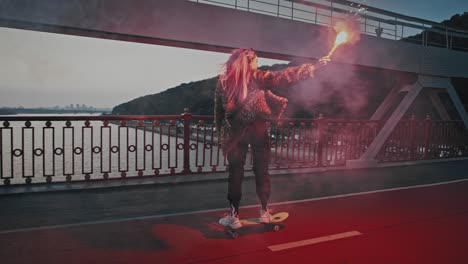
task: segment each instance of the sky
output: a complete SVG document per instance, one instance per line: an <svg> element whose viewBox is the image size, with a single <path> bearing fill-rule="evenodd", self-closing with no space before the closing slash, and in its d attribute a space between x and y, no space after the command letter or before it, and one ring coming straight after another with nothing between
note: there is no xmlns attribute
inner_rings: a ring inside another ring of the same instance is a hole
<svg viewBox="0 0 468 264"><path fill-rule="evenodd" d="M30 31L19 30L0 27L0 107L30 107L65 106L71 104L83 104L100 108L111 108L121 103L146 95L158 93L181 84L213 77L219 73L221 65L227 60L228 54L137 43L90 38ZM437 1L419 0L408 1L398 0L361 0L364 4L399 13L438 22L450 18L453 14L468 12L468 1L454 0ZM259 58L259 66L286 62Z"/></svg>

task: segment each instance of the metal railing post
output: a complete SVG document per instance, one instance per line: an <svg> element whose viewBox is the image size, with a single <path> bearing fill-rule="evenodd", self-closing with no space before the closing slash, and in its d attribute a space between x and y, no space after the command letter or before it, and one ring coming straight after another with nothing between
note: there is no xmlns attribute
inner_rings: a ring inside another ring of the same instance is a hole
<svg viewBox="0 0 468 264"><path fill-rule="evenodd" d="M294 17L294 2L291 2L291 18L293 21Z"/></svg>
<svg viewBox="0 0 468 264"><path fill-rule="evenodd" d="M425 31L423 30L421 33L421 39L422 43L421 41L422 45L423 47L424 45L424 40L425 36L423 35L425 35ZM421 25L424 27L424 24Z"/></svg>
<svg viewBox="0 0 468 264"><path fill-rule="evenodd" d="M318 18L318 8L315 8L315 24L317 24Z"/></svg>
<svg viewBox="0 0 468 264"><path fill-rule="evenodd" d="M364 33L367 33L367 18L364 18Z"/></svg>
<svg viewBox="0 0 468 264"><path fill-rule="evenodd" d="M277 3L277 17L279 17L280 9L280 0L278 0Z"/></svg>
<svg viewBox="0 0 468 264"><path fill-rule="evenodd" d="M425 124L424 129L425 129L424 134L424 151L423 158L426 159L427 159L428 155L429 141L430 131L429 131L431 124L431 119L429 115L427 115L425 120Z"/></svg>
<svg viewBox="0 0 468 264"><path fill-rule="evenodd" d="M410 160L414 160L414 155L415 137L415 116L413 113L410 119L410 142L409 146L410 150L409 156L410 154Z"/></svg>
<svg viewBox="0 0 468 264"><path fill-rule="evenodd" d="M446 35L446 48L449 49L450 49L449 44L449 39L448 30L447 27L445 31Z"/></svg>
<svg viewBox="0 0 468 264"><path fill-rule="evenodd" d="M182 173L185 174L191 173L190 166L190 125L192 117L192 115L190 112L189 108L185 108L183 113L182 115L184 127L184 135L183 142L184 140L183 147L183 169Z"/></svg>
<svg viewBox="0 0 468 264"><path fill-rule="evenodd" d="M318 131L318 135L317 158L317 165L319 166L323 166L323 158L324 130L325 119L323 118L323 114L319 114L319 116L317 120Z"/></svg>

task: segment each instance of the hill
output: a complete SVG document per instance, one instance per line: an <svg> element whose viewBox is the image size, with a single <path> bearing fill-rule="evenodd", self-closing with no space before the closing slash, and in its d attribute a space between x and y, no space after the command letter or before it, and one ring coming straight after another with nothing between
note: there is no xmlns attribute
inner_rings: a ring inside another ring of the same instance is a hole
<svg viewBox="0 0 468 264"><path fill-rule="evenodd" d="M441 21L441 24L456 29L468 31L468 12L464 12L463 14L457 14L453 16L448 20ZM447 41L445 34L439 34L434 32L430 32L427 36L427 44L430 46L435 46L446 47ZM451 38L453 39L449 39L449 43L451 43L451 47L455 50L468 51L468 38L456 37ZM401 40L416 43L421 43L423 33L422 33L411 36ZM424 32L425 35L428 32Z"/></svg>
<svg viewBox="0 0 468 264"><path fill-rule="evenodd" d="M184 108L189 108L193 114L208 115L212 115L214 105L213 92L219 78L215 77L214 78L182 84L176 87L167 90L160 93L144 96L119 105L113 108L112 114L117 115L170 115L181 114Z"/></svg>
<svg viewBox="0 0 468 264"><path fill-rule="evenodd" d="M213 77L213 78L182 84L159 93L140 97L125 103L119 105L113 108L112 114L117 115L170 115L181 114L185 108L189 108L192 114L203 115L213 115L214 103L214 91L218 81L218 77ZM274 70L280 69L286 67L286 64L282 65L277 65L260 67L260 69L265 70L269 69Z"/></svg>

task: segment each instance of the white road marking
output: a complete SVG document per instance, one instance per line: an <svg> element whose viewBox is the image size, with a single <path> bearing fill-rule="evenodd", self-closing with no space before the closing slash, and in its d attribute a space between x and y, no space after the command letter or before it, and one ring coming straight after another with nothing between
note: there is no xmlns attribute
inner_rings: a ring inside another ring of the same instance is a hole
<svg viewBox="0 0 468 264"><path fill-rule="evenodd" d="M294 248L315 244L323 242L329 241L346 238L361 235L363 234L358 231L351 231L347 232L335 234L310 239L280 244L267 247L272 251L279 251Z"/></svg>
<svg viewBox="0 0 468 264"><path fill-rule="evenodd" d="M225 211L227 208L216 208L218 209L203 210L184 212L168 214L157 215L153 215L137 217L123 218L116 219L95 221L81 222L69 224L46 226L35 227L29 228L13 229L0 231L0 235L4 234L42 230L64 228L82 226L91 225L112 223L134 221L140 220L164 218L165 217L182 216L196 214L208 213L221 211ZM299 203L331 199L355 196L378 193L410 189L429 187L448 184L461 182L468 181L468 179L461 179L452 181L429 184L411 186L394 188L347 194L323 197L306 199L275 203L271 203L270 206ZM243 206L240 208L249 208L260 207L257 205L251 205L247 206Z"/></svg>

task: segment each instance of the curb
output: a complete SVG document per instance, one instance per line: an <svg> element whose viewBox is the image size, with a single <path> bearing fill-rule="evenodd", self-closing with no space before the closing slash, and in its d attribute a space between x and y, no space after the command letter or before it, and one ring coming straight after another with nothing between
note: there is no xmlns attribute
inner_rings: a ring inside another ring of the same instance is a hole
<svg viewBox="0 0 468 264"><path fill-rule="evenodd" d="M184 175L162 176L164 177L137 179L119 179L107 181L64 183L43 184L24 186L9 186L0 188L0 195L24 194L33 193L51 192L74 191L79 191L95 189L125 188L130 187L135 187L147 185L165 185L191 183L197 182L226 180L228 177L228 172L218 172L214 173L208 173ZM432 160L410 161L383 163L364 168L349 168L345 166L330 167L310 168L276 169L269 171L271 176L285 176L295 174L313 174L331 171L358 170L376 169L385 168L422 165L461 161L468 161L468 157L455 158ZM245 178L250 178L254 177L253 171L245 171Z"/></svg>

